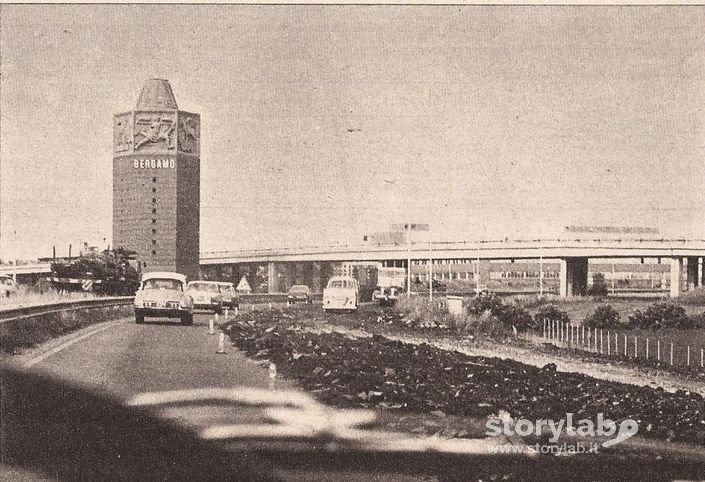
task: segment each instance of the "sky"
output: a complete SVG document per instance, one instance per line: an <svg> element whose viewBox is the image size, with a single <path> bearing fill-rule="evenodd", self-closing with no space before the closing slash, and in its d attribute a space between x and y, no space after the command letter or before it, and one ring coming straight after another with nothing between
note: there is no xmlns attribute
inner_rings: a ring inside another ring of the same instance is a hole
<svg viewBox="0 0 705 482"><path fill-rule="evenodd" d="M387 230L391 223L428 223L432 239L449 240L555 237L568 225L657 227L665 237L705 238L705 7L619 7L132 5L1 5L0 20L0 259L27 259L66 253L70 244L106 245L112 238L112 115L133 109L146 78L169 79L180 109L201 114L201 251L360 242L364 234Z"/></svg>

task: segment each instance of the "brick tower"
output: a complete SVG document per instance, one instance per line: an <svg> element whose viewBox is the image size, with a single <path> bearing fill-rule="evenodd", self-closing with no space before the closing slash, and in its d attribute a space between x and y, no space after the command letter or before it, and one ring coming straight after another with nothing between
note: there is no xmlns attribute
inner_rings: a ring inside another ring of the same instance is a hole
<svg viewBox="0 0 705 482"><path fill-rule="evenodd" d="M179 110L169 82L162 79L152 79L145 81L134 111L114 115L113 204L113 246L137 251L143 266L143 271L174 271L184 274L190 279L197 279L199 271L200 185L200 115Z"/></svg>

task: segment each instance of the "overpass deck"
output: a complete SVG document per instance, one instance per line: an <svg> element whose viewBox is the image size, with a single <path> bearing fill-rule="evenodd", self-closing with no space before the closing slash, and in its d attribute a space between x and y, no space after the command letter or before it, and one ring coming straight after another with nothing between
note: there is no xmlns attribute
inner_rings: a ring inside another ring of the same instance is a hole
<svg viewBox="0 0 705 482"><path fill-rule="evenodd" d="M201 265L280 262L333 261L376 261L412 259L473 259L488 260L511 259L561 259L577 257L584 258L693 257L705 257L705 240L695 239L550 239L413 243L409 245L332 245L328 246L207 252L201 254Z"/></svg>

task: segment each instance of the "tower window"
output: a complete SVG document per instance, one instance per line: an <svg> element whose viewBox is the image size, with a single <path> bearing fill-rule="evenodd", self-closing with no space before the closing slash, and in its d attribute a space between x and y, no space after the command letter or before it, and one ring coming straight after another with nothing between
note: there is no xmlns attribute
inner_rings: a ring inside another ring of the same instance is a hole
<svg viewBox="0 0 705 482"><path fill-rule="evenodd" d="M153 224L156 224L157 220L153 218L152 221Z"/></svg>
<svg viewBox="0 0 705 482"><path fill-rule="evenodd" d="M156 229L152 229L152 234L156 234L157 232L157 230Z"/></svg>
<svg viewBox="0 0 705 482"><path fill-rule="evenodd" d="M152 188L152 192L155 193L156 193L156 188Z"/></svg>
<svg viewBox="0 0 705 482"><path fill-rule="evenodd" d="M152 255L156 255L156 250L152 250Z"/></svg>
<svg viewBox="0 0 705 482"><path fill-rule="evenodd" d="M152 241L153 246L154 245L158 244L157 243L157 242L154 238Z"/></svg>
<svg viewBox="0 0 705 482"><path fill-rule="evenodd" d="M154 176L152 180L154 184L155 183L157 182L157 178L155 177Z"/></svg>
<svg viewBox="0 0 705 482"><path fill-rule="evenodd" d="M156 214L156 208L153 208L152 211L153 214Z"/></svg>
<svg viewBox="0 0 705 482"><path fill-rule="evenodd" d="M155 203L156 203L156 198L152 198L152 202Z"/></svg>

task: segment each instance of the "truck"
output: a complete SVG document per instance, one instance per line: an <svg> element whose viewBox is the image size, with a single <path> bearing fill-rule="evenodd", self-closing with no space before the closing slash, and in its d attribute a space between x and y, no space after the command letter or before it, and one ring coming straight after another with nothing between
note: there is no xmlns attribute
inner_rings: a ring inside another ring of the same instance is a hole
<svg viewBox="0 0 705 482"><path fill-rule="evenodd" d="M347 276L357 280L359 287L359 301L366 302L372 301L373 292L377 289L377 282L378 270L383 264L376 262L346 262L333 269L334 276Z"/></svg>
<svg viewBox="0 0 705 482"><path fill-rule="evenodd" d="M406 269L395 267L381 267L377 269L377 288L373 293L373 299L383 306L393 305L401 294L404 292L404 288L406 284Z"/></svg>
<svg viewBox="0 0 705 482"><path fill-rule="evenodd" d="M78 291L93 292L110 296L125 296L134 295L140 285L141 268L137 253L119 248L115 250L106 250L102 252L89 252L74 259L51 262L52 275L49 279L55 289L69 291Z"/></svg>
<svg viewBox="0 0 705 482"><path fill-rule="evenodd" d="M334 270L335 274L341 276L349 276L357 280L359 284L359 295L360 301L376 301L384 305L390 305L394 303L406 285L406 269L398 267L385 267L379 262L347 262L341 264L340 267Z"/></svg>

